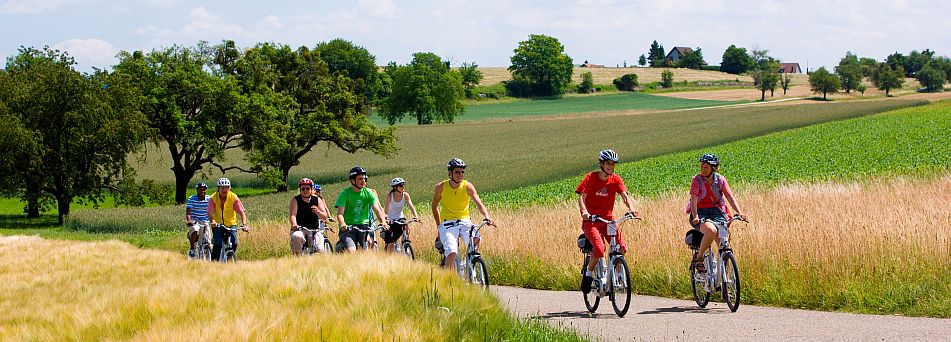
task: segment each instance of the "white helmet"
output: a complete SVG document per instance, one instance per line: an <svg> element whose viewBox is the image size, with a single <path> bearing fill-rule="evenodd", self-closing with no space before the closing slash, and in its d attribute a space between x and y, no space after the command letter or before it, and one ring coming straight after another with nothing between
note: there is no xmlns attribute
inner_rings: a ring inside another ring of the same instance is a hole
<svg viewBox="0 0 951 342"><path fill-rule="evenodd" d="M231 187L231 183L229 179L224 177L218 179L217 184L218 187Z"/></svg>
<svg viewBox="0 0 951 342"><path fill-rule="evenodd" d="M605 149L607 150L602 150L599 154L599 161L603 162L609 160L614 162L618 162L619 158L618 154L614 151L610 149Z"/></svg>
<svg viewBox="0 0 951 342"><path fill-rule="evenodd" d="M403 184L404 184L407 182L403 179L398 177L393 179L392 180L390 184L392 185L390 186L395 186Z"/></svg>

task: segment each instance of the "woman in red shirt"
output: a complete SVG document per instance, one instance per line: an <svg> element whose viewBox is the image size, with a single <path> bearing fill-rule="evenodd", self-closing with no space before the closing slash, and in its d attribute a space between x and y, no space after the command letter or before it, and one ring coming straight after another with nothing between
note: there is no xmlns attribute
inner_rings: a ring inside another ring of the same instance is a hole
<svg viewBox="0 0 951 342"><path fill-rule="evenodd" d="M616 196L620 194L623 202L627 208L635 217L639 215L633 208L623 181L614 171L615 165L619 159L617 153L612 150L604 150L599 153L599 170L587 174L577 188L576 192L579 196L579 207L583 221L582 229L586 237L592 244L592 255L585 271L582 281L582 292L589 293L593 279L591 275L597 263L604 255L606 246L604 240L608 238L607 233L607 225L603 222L591 222L591 215L597 215L607 220L613 220L613 212ZM621 249L621 253L626 253L627 248L622 236L618 233L617 241Z"/></svg>
<svg viewBox="0 0 951 342"><path fill-rule="evenodd" d="M717 235L718 228L724 227L731 214L725 203L727 200L738 216L743 217L725 177L717 173L719 166L719 159L713 154L705 154L699 158L700 173L693 177L690 192L691 197L688 210L691 215L691 224L704 234L699 251L694 257L693 263L698 272L702 273L706 271L702 259L705 252L710 246Z"/></svg>

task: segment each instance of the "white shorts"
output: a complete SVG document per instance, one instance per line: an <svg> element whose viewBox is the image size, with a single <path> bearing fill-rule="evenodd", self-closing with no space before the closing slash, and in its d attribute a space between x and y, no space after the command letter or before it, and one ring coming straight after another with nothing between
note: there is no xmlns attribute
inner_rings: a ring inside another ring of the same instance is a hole
<svg viewBox="0 0 951 342"><path fill-rule="evenodd" d="M204 232L206 237L208 241L211 241L210 235L211 231L209 224L209 222L205 221L195 221L192 225L187 227L189 231L188 233L189 237L192 233L197 233L201 231L202 228L204 228Z"/></svg>
<svg viewBox="0 0 951 342"><path fill-rule="evenodd" d="M301 252L303 248L306 243L306 236L303 230L290 231L290 241L291 247L293 252ZM317 252L323 254L324 252L324 235L320 232L314 232L312 242L316 248Z"/></svg>
<svg viewBox="0 0 951 342"><path fill-rule="evenodd" d="M442 243L444 251L444 256L448 256L452 253L458 253L459 248L458 239L462 239L463 244L469 245L469 228L473 226L472 222L469 220L445 220L438 227L440 239ZM479 237L478 232L475 237Z"/></svg>

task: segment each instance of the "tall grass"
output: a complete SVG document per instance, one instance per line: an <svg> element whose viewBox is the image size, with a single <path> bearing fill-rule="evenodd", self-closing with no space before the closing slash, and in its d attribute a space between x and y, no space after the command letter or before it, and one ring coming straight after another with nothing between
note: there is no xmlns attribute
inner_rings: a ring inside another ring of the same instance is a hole
<svg viewBox="0 0 951 342"><path fill-rule="evenodd" d="M34 237L3 237L0 244L0 337L13 340L105 340L128 339L155 340L382 340L444 341L451 340L532 340L572 341L581 339L572 333L534 321L520 321L509 316L494 297L481 290L462 284L455 275L400 258L369 254L313 258L287 258L227 265L187 261L184 257L166 252L137 249L120 242L83 243L45 240Z"/></svg>

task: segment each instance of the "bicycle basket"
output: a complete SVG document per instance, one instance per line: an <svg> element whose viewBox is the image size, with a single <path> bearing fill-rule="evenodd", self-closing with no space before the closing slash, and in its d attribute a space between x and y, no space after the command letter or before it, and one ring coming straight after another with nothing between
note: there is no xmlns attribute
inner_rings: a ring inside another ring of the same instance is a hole
<svg viewBox="0 0 951 342"><path fill-rule="evenodd" d="M685 236L685 243L691 248L695 249L700 247L703 236L703 233L696 229L689 229Z"/></svg>
<svg viewBox="0 0 951 342"><path fill-rule="evenodd" d="M578 238L577 244L579 248L583 252L589 252L593 249L593 245L591 243L586 237L584 233L582 233Z"/></svg>

